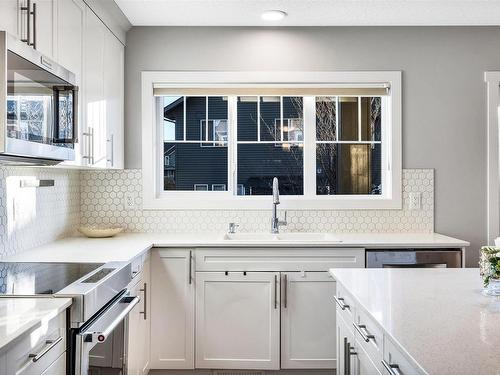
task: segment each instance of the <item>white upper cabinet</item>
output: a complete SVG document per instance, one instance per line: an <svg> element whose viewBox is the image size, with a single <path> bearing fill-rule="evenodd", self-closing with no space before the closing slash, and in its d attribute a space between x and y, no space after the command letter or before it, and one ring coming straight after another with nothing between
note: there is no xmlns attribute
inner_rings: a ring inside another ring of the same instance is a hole
<svg viewBox="0 0 500 375"><path fill-rule="evenodd" d="M307 369L320 368L331 369L336 367L335 313L335 305L333 299L335 292L335 282L327 272L288 272L282 274L281 334L281 368L286 369L300 368Z"/></svg>
<svg viewBox="0 0 500 375"><path fill-rule="evenodd" d="M2 0L0 3L0 30L6 31L6 32L19 38L26 38L25 34L21 36L22 26L21 20L25 20L25 12L23 12L24 16L21 13L20 7L22 6L22 0Z"/></svg>
<svg viewBox="0 0 500 375"><path fill-rule="evenodd" d="M194 369L194 298L195 292L193 275L192 252L188 250L162 249L154 249L151 256L151 325L153 329L151 337L151 369Z"/></svg>
<svg viewBox="0 0 500 375"><path fill-rule="evenodd" d="M10 34L24 41L51 59L55 60L56 56L57 42L57 22L58 2L63 2L67 0L2 0L0 3L0 30L5 30Z"/></svg>
<svg viewBox="0 0 500 375"><path fill-rule="evenodd" d="M57 27L58 19L57 15L58 7L58 2L64 2L69 0L31 0L31 15L30 19L31 25L30 30L33 47L46 56L54 60L57 58Z"/></svg>
<svg viewBox="0 0 500 375"><path fill-rule="evenodd" d="M108 32L105 39L104 58L104 90L105 106L106 138L106 167L116 169L124 169L124 128L123 124L124 120L124 46L114 35Z"/></svg>
<svg viewBox="0 0 500 375"><path fill-rule="evenodd" d="M279 272L196 272L196 368L275 370L279 369L280 303Z"/></svg>
<svg viewBox="0 0 500 375"><path fill-rule="evenodd" d="M91 10L87 8L85 27L84 89L85 93L84 108L84 128L82 142L84 165L99 168L123 168L123 114L124 78L124 47Z"/></svg>

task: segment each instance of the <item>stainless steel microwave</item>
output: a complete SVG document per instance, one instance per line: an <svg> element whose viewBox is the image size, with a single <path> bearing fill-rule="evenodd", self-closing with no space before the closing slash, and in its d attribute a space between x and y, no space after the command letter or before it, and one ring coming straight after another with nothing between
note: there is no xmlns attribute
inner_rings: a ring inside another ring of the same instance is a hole
<svg viewBox="0 0 500 375"><path fill-rule="evenodd" d="M78 89L75 83L75 75L44 56L34 49L4 31L0 31L0 163L21 164L52 165L75 158L74 146L77 141L78 109Z"/></svg>

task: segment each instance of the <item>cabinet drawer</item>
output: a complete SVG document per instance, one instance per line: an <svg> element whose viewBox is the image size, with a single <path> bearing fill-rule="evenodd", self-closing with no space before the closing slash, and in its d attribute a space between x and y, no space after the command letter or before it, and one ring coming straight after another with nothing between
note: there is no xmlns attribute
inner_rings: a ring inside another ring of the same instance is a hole
<svg viewBox="0 0 500 375"><path fill-rule="evenodd" d="M49 321L34 329L28 333L24 335L6 352L7 374L26 375L38 375L42 373L66 351L66 316L65 312L61 312L60 314Z"/></svg>
<svg viewBox="0 0 500 375"><path fill-rule="evenodd" d="M383 352L383 344L384 336L383 332L375 321L367 314L362 310L358 308L355 314L355 320L353 325L355 330L355 334L356 340L363 348L372 361L381 373L383 370L382 362Z"/></svg>
<svg viewBox="0 0 500 375"><path fill-rule="evenodd" d="M393 373L400 375L415 375L426 374L413 361L409 359L407 355L400 351L386 335L384 341L384 354L383 359L385 363L385 367L393 367L395 368ZM384 368L382 373L385 375L392 375L389 369Z"/></svg>
<svg viewBox="0 0 500 375"><path fill-rule="evenodd" d="M365 264L364 257L364 249L356 248L323 249L311 248L246 248L242 249L197 249L195 253L196 271L275 271L327 271L331 268L364 268Z"/></svg>
<svg viewBox="0 0 500 375"><path fill-rule="evenodd" d="M353 328L352 324L355 320L355 316L356 306L354 300L351 295L347 293L341 284L337 283L337 287L335 300L336 304L336 308L339 313L345 321L347 323Z"/></svg>
<svg viewBox="0 0 500 375"><path fill-rule="evenodd" d="M146 252L146 253L136 256L131 262L132 279L134 279L142 274L142 271L146 262L149 262L149 252Z"/></svg>

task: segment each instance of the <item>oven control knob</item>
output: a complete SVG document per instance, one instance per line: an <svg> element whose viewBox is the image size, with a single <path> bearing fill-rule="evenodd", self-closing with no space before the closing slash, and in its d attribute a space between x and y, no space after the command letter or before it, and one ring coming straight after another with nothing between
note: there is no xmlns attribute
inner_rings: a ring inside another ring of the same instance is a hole
<svg viewBox="0 0 500 375"><path fill-rule="evenodd" d="M97 338L99 342L104 342L106 338L105 336L101 334L100 336L99 334Z"/></svg>

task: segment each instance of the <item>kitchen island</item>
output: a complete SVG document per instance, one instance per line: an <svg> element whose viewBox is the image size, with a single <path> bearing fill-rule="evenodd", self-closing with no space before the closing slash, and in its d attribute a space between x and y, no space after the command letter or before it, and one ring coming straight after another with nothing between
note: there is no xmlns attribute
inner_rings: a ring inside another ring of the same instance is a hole
<svg viewBox="0 0 500 375"><path fill-rule="evenodd" d="M482 283L478 269L344 269L329 270L337 282L337 338L339 358L338 373L395 374L500 374L500 298L482 295Z"/></svg>

